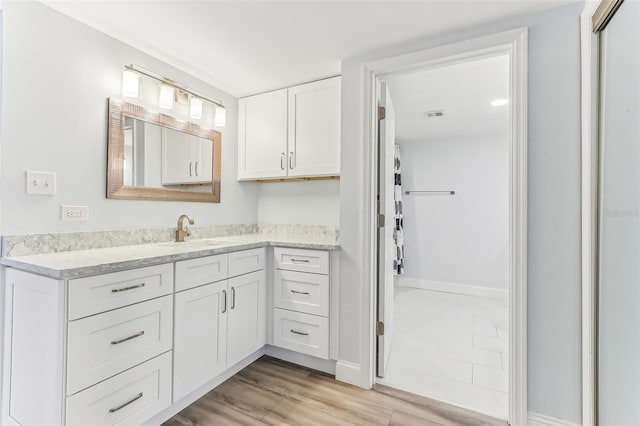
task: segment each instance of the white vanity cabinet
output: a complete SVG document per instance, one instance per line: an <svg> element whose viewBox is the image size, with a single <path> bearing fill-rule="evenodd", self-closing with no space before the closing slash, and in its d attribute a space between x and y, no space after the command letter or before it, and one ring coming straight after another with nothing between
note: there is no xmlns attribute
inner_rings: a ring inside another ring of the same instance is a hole
<svg viewBox="0 0 640 426"><path fill-rule="evenodd" d="M166 128L161 128L162 152L162 175L161 180L163 185L169 185L211 183L212 179L213 157L213 142L207 139Z"/></svg>
<svg viewBox="0 0 640 426"><path fill-rule="evenodd" d="M273 345L278 347L324 359L335 359L337 352L337 303L332 301L332 297L337 297L337 257L332 263L329 251L274 247L273 260Z"/></svg>
<svg viewBox="0 0 640 426"><path fill-rule="evenodd" d="M310 366L318 366L299 356L310 356L324 359L325 371L331 371L332 360L337 360L337 294L338 261L337 251L268 247L261 247L96 275L65 279L48 278L11 267L5 268L6 300L5 320L2 416L0 425L108 425L161 423L259 357L273 349L288 352L272 355Z"/></svg>
<svg viewBox="0 0 640 426"><path fill-rule="evenodd" d="M176 262L176 289L188 289L175 294L174 380L174 401L179 400L249 355L263 347L266 342L266 277L264 269L265 249L261 248Z"/></svg>
<svg viewBox="0 0 640 426"><path fill-rule="evenodd" d="M240 99L238 105L239 109L238 180L259 180L332 176L338 176L340 172L340 139L341 93L340 76Z"/></svg>
<svg viewBox="0 0 640 426"><path fill-rule="evenodd" d="M6 336L4 352L3 403L3 424L24 425L115 425L123 421L135 423L146 419L171 405L171 367L173 339L173 264L166 264L68 280L56 280L10 268L6 270Z"/></svg>

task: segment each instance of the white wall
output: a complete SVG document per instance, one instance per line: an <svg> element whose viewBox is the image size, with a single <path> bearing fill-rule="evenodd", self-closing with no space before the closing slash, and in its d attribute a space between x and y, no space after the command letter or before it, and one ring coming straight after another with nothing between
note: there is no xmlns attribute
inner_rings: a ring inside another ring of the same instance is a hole
<svg viewBox="0 0 640 426"><path fill-rule="evenodd" d="M528 53L528 180L528 396L529 410L579 424L581 417L581 361L580 212L580 59L579 18L583 3L578 3L536 15L506 20L495 24L448 34L415 43L382 50L360 57L345 60L342 64L342 158L340 221L341 225L340 312L340 360L358 364L364 360L359 351L362 288L371 284L364 281L365 255L363 248L362 221L366 216L361 207L362 197L365 143L361 123L363 115L363 64L374 60L386 58L524 26L529 28Z"/></svg>
<svg viewBox="0 0 640 426"><path fill-rule="evenodd" d="M186 212L193 216L197 224L257 223L257 184L236 182L237 152L237 99L133 48L67 17L37 2L4 2L3 87L3 133L1 152L2 232L12 234L174 226L178 216ZM227 124L222 137L222 188L220 204L176 202L111 200L106 199L107 127L107 97L120 97L123 65L135 63L222 101L227 109ZM57 194L53 197L25 195L25 170L51 171L57 173ZM89 222L62 222L59 217L61 204L89 205Z"/></svg>
<svg viewBox="0 0 640 426"><path fill-rule="evenodd" d="M338 180L320 180L322 181L262 183L258 191L258 224L289 224L338 226L340 218L340 184Z"/></svg>
<svg viewBox="0 0 640 426"><path fill-rule="evenodd" d="M421 142L400 143L403 190L455 190L455 195L403 195L404 229L406 277L424 280L496 288L506 290L508 286L509 259L508 246L508 201L509 139L505 136L489 138L432 140Z"/></svg>

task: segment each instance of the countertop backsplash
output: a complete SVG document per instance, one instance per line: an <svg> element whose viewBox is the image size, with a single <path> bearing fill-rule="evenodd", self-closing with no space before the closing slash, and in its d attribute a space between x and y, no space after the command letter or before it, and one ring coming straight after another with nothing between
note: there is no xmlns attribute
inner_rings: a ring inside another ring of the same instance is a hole
<svg viewBox="0 0 640 426"><path fill-rule="evenodd" d="M105 231L58 233L46 234L8 235L2 236L2 257L10 257L52 253L153 243L167 242L175 240L175 226L164 228L136 229ZM189 240L253 234L280 235L290 235L316 237L324 237L338 241L339 235L339 228L335 226L316 225L250 224L233 224L229 225L194 225L189 227L192 233Z"/></svg>

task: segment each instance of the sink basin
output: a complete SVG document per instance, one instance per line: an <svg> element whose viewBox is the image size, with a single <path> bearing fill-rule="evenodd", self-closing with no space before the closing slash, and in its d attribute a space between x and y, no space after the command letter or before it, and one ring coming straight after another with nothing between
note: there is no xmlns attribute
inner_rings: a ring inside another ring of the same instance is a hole
<svg viewBox="0 0 640 426"><path fill-rule="evenodd" d="M176 242L171 242L159 244L159 245L167 247L176 247L197 248L202 248L213 247L229 243L227 241L215 240L192 240L194 241Z"/></svg>

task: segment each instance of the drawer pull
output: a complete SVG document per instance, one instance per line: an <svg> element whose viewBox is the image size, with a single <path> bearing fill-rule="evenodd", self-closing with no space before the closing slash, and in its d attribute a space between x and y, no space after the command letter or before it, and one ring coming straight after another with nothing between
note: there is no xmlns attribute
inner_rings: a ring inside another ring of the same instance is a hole
<svg viewBox="0 0 640 426"><path fill-rule="evenodd" d="M310 263L310 260L306 259L299 259L291 258L291 261L295 263L295 262L304 263Z"/></svg>
<svg viewBox="0 0 640 426"><path fill-rule="evenodd" d="M231 287L231 297L232 295L231 302L231 309L234 309L235 307L235 298L236 300L235 293L236 295L235 288L233 287Z"/></svg>
<svg viewBox="0 0 640 426"><path fill-rule="evenodd" d="M132 286L114 289L111 290L112 293L116 293L125 291L132 290L137 288L141 288L145 286L145 283L141 283Z"/></svg>
<svg viewBox="0 0 640 426"><path fill-rule="evenodd" d="M116 345L133 339L144 335L145 333L144 331L140 331L140 332L122 339L116 340L111 342L112 345Z"/></svg>
<svg viewBox="0 0 640 426"><path fill-rule="evenodd" d="M110 414L111 413L114 413L129 405L139 399L142 398L143 394L143 392L141 392L133 398L127 402L124 403L117 407L109 409Z"/></svg>
<svg viewBox="0 0 640 426"><path fill-rule="evenodd" d="M292 293L304 295L308 295L311 293L307 292L303 292L294 290L290 290Z"/></svg>
<svg viewBox="0 0 640 426"><path fill-rule="evenodd" d="M296 334L306 336L310 335L308 334L310 333L298 331L293 329L290 329L290 332Z"/></svg>

